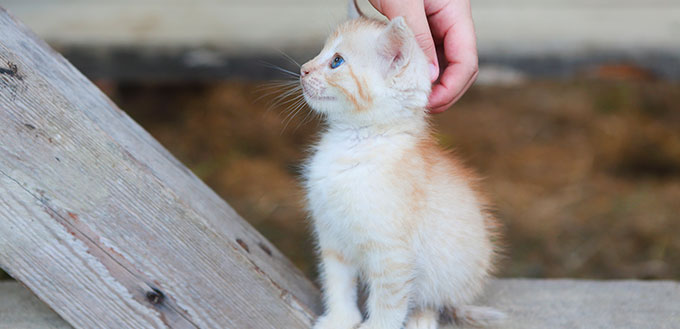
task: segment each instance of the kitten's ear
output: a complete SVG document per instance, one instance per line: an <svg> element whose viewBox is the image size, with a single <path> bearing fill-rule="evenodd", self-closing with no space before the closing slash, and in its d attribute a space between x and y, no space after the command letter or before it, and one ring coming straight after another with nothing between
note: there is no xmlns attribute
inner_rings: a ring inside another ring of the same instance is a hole
<svg viewBox="0 0 680 329"><path fill-rule="evenodd" d="M353 20L361 17L365 17L363 13L359 7L357 3L357 0L349 0L348 3L348 19Z"/></svg>
<svg viewBox="0 0 680 329"><path fill-rule="evenodd" d="M389 65L389 71L400 70L404 64L408 62L409 57L411 56L412 42L414 42L412 32L406 24L404 18L400 16L391 20L381 35L379 42L379 52L381 56L383 56Z"/></svg>

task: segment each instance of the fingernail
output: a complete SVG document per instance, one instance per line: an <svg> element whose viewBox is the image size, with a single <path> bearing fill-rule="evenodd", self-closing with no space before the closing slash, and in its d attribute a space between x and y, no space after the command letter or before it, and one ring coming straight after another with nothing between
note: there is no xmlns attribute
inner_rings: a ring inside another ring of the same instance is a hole
<svg viewBox="0 0 680 329"><path fill-rule="evenodd" d="M438 71L436 65L435 65L431 63L429 66L430 70L430 73L431 81L435 81L437 79L438 75Z"/></svg>

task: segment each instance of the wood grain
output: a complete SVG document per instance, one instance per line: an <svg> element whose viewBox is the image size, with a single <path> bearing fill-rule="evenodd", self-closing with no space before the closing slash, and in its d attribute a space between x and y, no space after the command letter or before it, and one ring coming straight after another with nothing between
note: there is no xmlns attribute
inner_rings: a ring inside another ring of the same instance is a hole
<svg viewBox="0 0 680 329"><path fill-rule="evenodd" d="M222 200L65 60L5 11L0 11L0 189L0 266L27 286L75 328L308 328L318 309L318 291L280 252L241 218ZM270 250L271 255L260 247L260 242Z"/></svg>

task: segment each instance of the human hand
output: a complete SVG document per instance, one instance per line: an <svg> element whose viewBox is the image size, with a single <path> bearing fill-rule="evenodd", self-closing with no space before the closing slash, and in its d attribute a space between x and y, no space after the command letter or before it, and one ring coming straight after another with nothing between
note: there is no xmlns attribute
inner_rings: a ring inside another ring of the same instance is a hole
<svg viewBox="0 0 680 329"><path fill-rule="evenodd" d="M419 44L431 62L431 79L433 85L429 100L428 108L434 113L442 112L447 109L462 96L475 80L478 72L478 63L475 32L471 14L470 0L368 0L377 10L390 19L400 16L404 17L406 22L413 31Z"/></svg>

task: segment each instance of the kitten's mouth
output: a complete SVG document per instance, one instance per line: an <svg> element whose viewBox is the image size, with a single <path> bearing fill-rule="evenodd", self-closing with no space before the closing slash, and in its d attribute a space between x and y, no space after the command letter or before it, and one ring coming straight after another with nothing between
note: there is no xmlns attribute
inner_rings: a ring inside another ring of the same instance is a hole
<svg viewBox="0 0 680 329"><path fill-rule="evenodd" d="M334 98L336 97L326 96L318 96L306 94L307 98L313 100L317 100L328 101L336 99Z"/></svg>
<svg viewBox="0 0 680 329"><path fill-rule="evenodd" d="M301 84L303 92L303 94L308 100L323 101L328 101L336 99L334 98L336 97L328 96L323 96L319 90L315 88L310 88L306 82L302 81Z"/></svg>

